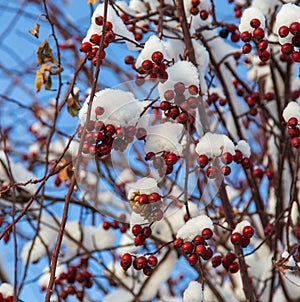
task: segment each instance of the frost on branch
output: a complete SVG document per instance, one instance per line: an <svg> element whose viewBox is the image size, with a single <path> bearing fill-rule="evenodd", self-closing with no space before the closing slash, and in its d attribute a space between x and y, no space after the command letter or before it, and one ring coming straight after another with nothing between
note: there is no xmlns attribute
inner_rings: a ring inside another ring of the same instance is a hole
<svg viewBox="0 0 300 302"><path fill-rule="evenodd" d="M112 124L116 127L126 127L130 125L134 125L138 122L140 115L147 104L144 102L139 102L131 92L128 92L117 89L106 89L100 91L96 93L93 102L91 110L91 120L96 121L96 116L95 109L98 105L103 108L104 112L101 116L101 120L107 124ZM84 125L87 115L89 101L90 97L88 97L79 113L81 125Z"/></svg>
<svg viewBox="0 0 300 302"><path fill-rule="evenodd" d="M210 228L213 232L214 228L213 223L211 219L207 216L205 215L201 215L187 221L187 222L184 226L180 228L177 234L177 238L181 238L185 240L191 240L200 233L201 233L203 229L208 228Z"/></svg>
<svg viewBox="0 0 300 302"><path fill-rule="evenodd" d="M283 117L286 123L287 122L288 122L290 118L294 117L295 119L296 117L299 122L300 120L300 105L296 102L292 101L291 103L290 101L283 111Z"/></svg>
<svg viewBox="0 0 300 302"><path fill-rule="evenodd" d="M172 152L178 155L182 154L182 146L180 143L180 139L182 135L184 128L182 124L172 123L167 121L166 123L153 126L147 129L147 137L144 149L146 153L150 152L159 153L157 152L167 151Z"/></svg>
<svg viewBox="0 0 300 302"><path fill-rule="evenodd" d="M219 156L223 153L228 152L232 154L233 156L235 153L235 148L233 143L227 136L223 134L219 134L208 132L200 139L196 147L196 151L199 155L204 154L205 154L209 157L214 157Z"/></svg>
<svg viewBox="0 0 300 302"><path fill-rule="evenodd" d="M203 297L202 284L196 281L191 281L186 289L183 294L183 302L199 302L203 301Z"/></svg>
<svg viewBox="0 0 300 302"><path fill-rule="evenodd" d="M120 18L112 7L112 6L108 5L107 16L107 21L110 21L113 25L113 30L116 35L119 35L128 39L132 41L135 41L133 34L129 31L128 30L125 25L121 18ZM91 20L91 24L86 36L83 40L83 42L88 41L90 41L91 36L94 34L98 34L98 35L102 34L102 30L103 26L101 26L97 25L95 21L97 17L102 16L104 16L104 4L99 4L95 10L92 16ZM125 41L129 49L135 50L136 48L133 43L132 43L127 40Z"/></svg>

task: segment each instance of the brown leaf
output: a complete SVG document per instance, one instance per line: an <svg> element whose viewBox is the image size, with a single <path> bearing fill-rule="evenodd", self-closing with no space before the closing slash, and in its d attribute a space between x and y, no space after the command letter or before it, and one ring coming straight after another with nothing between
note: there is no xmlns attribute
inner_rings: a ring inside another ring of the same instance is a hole
<svg viewBox="0 0 300 302"><path fill-rule="evenodd" d="M37 62L38 66L39 66L45 63L50 62L54 63L54 64L58 65L58 61L55 58L52 52L52 50L47 40L45 40L38 46L37 53Z"/></svg>
<svg viewBox="0 0 300 302"><path fill-rule="evenodd" d="M67 102L68 104L67 109L69 113L72 117L74 117L78 115L78 111L79 111L81 107L78 101L78 97L77 99L76 96L74 97L70 97Z"/></svg>
<svg viewBox="0 0 300 302"><path fill-rule="evenodd" d="M72 164L70 164L61 169L58 174L60 179L65 182L69 180L72 177L73 173L72 168ZM58 162L57 168L63 167L67 163L66 159L62 158L59 163Z"/></svg>
<svg viewBox="0 0 300 302"><path fill-rule="evenodd" d="M37 70L36 73L35 84L35 88L36 92L39 92L44 84L44 79L43 72L40 71L42 70Z"/></svg>
<svg viewBox="0 0 300 302"><path fill-rule="evenodd" d="M32 30L31 28L29 31L30 34L37 38L39 37L39 30L40 26L37 22Z"/></svg>

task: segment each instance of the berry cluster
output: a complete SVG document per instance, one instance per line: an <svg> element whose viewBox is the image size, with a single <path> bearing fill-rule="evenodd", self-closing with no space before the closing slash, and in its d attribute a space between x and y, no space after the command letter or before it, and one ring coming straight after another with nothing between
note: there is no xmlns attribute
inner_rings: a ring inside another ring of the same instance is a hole
<svg viewBox="0 0 300 302"><path fill-rule="evenodd" d="M216 255L211 259L212 263L212 266L215 268L221 265L222 264L226 271L227 271L233 274L233 273L237 273L239 270L239 265L236 259L238 259L237 258L236 254L232 252L228 252L223 258L221 255Z"/></svg>
<svg viewBox="0 0 300 302"><path fill-rule="evenodd" d="M253 41L256 47L258 56L262 62L267 62L270 58L270 52L267 50L269 45L268 41L265 39L265 32L263 28L259 26L261 26L261 21L255 18L250 21L250 25L253 29L253 32L245 31L241 33L241 40L245 43L242 48L242 53L246 54L250 53L252 50L252 46L250 42Z"/></svg>
<svg viewBox="0 0 300 302"><path fill-rule="evenodd" d="M125 151L129 143L133 141L135 136L139 140L144 140L147 134L145 128L136 128L135 126L121 127L116 128L113 124L105 124L102 120L97 119L96 121L89 120L86 128L87 132L85 137L85 141L82 148L82 152L85 154L89 154L100 158L106 155L110 154L111 150L121 151L121 152ZM102 115L104 113L104 109L98 105L95 109L95 113L97 117ZM83 133L83 126L78 131L78 136L81 137Z"/></svg>
<svg viewBox="0 0 300 302"><path fill-rule="evenodd" d="M136 192L131 196L130 201L131 205L134 212L149 220L150 221L158 221L162 219L163 217L163 211L161 210L162 202L161 196L157 193L153 192L149 194L141 194L140 192Z"/></svg>
<svg viewBox="0 0 300 302"><path fill-rule="evenodd" d="M14 301L14 297L12 296L6 296L4 299L4 295L0 292L0 301L3 302L13 302Z"/></svg>
<svg viewBox="0 0 300 302"><path fill-rule="evenodd" d="M157 155L156 156L154 152L148 152L145 157L145 160L149 161L150 160L152 161L153 165L154 168L157 169L160 176L171 174L173 171L173 167L178 161L180 157L174 153L172 152L163 151L161 155Z"/></svg>
<svg viewBox="0 0 300 302"><path fill-rule="evenodd" d="M135 270L142 270L144 274L144 275L149 276L151 275L158 262L157 256L151 255L147 258L144 256L137 256L139 257L133 256L129 253L125 253L121 258L121 266L126 272L131 266L132 265Z"/></svg>
<svg viewBox="0 0 300 302"><path fill-rule="evenodd" d="M60 292L60 298L67 301L68 296L72 296L76 297L79 301L83 301L84 297L84 293L85 289L91 288L93 285L93 275L89 272L87 268L88 262L88 258L81 258L79 264L75 266L73 265L68 265L67 272L62 272L55 280L56 285ZM46 287L42 287L41 290L44 291L46 290Z"/></svg>
<svg viewBox="0 0 300 302"><path fill-rule="evenodd" d="M128 228L126 223L122 223L116 220L115 220L111 222L107 221L103 221L102 226L104 230L114 229L115 230L119 229L121 233L126 233L126 232Z"/></svg>
<svg viewBox="0 0 300 302"><path fill-rule="evenodd" d="M135 26L137 25L131 24L127 26L128 30L128 31L132 32L136 41L141 41L143 38L143 34L148 32L149 30L149 25L147 24L143 24L143 25L139 27ZM123 21L125 18L127 17L123 17ZM128 22L127 20L125 23Z"/></svg>
<svg viewBox="0 0 300 302"><path fill-rule="evenodd" d="M235 43L239 41L240 39L240 34L238 30L238 27L234 24L228 24L220 30L219 35L221 38L226 39L229 35L230 33L230 38L233 43Z"/></svg>
<svg viewBox="0 0 300 302"><path fill-rule="evenodd" d="M207 101L207 102L209 105L214 104L218 101L220 106L225 106L227 104L227 100L224 98L220 98L219 94L214 92L215 93L212 93L208 96Z"/></svg>
<svg viewBox="0 0 300 302"><path fill-rule="evenodd" d="M89 60L91 60L93 65L96 65L97 63L99 52L99 48L102 38L102 34L96 34L96 33L91 35L90 40L90 41L83 42L80 47L80 51L86 53ZM108 47L110 43L114 41L116 36L112 29L113 29L113 25L110 21L106 21L105 25L106 31L103 44L103 49L100 55L100 65L102 64L102 60L106 57L106 53L104 49ZM104 26L104 18L101 16L99 16L94 19L97 26Z"/></svg>
<svg viewBox="0 0 300 302"><path fill-rule="evenodd" d="M207 240L211 239L213 235L213 231L209 228L205 228L204 230L203 228L201 235L198 235L194 237L192 241L188 241L188 240L185 241L181 238L177 238L174 242L174 246L179 249L181 249L182 253L187 256L188 261L191 266L195 266L200 260L201 258L204 260L210 260L213 255L213 251L208 245L206 241Z"/></svg>
<svg viewBox="0 0 300 302"><path fill-rule="evenodd" d="M238 245L242 247L242 248L246 248L250 243L250 238L252 238L254 234L254 229L250 226L245 226L243 229L242 235L240 232L236 232L231 235L231 243L234 245Z"/></svg>
<svg viewBox="0 0 300 302"><path fill-rule="evenodd" d="M289 27L285 25L281 26L278 30L278 34L281 38L285 38L289 36L291 33L292 37L290 43L286 43L281 46L281 49L282 55L285 59L287 62L290 58L295 62L300 62L300 53L299 49L300 45L300 23L298 22L294 22L289 25ZM294 49L297 48L298 50Z"/></svg>
<svg viewBox="0 0 300 302"><path fill-rule="evenodd" d="M192 7L190 9L190 13L193 15L198 15L199 11L200 13L200 17L202 20L206 20L208 18L209 14L207 10L201 10L199 9L200 1L201 0L191 0Z"/></svg>
<svg viewBox="0 0 300 302"><path fill-rule="evenodd" d="M229 165L233 162L238 163L236 164L241 164L243 168L248 168L251 166L251 162L250 158L246 157L245 158L240 150L235 150L235 155L230 154L232 153L226 152L222 153L219 157L220 160L222 164L224 164L220 169L220 171L219 171L217 167L213 165L212 160L213 159L209 158L206 154L200 154L197 160L198 164L199 164L200 168L204 169L208 164L211 160L211 165L207 167L206 171L205 172L207 177L211 178L212 179L216 178L219 172L221 172L224 176L226 176L230 175L231 171L231 169Z"/></svg>
<svg viewBox="0 0 300 302"><path fill-rule="evenodd" d="M298 120L296 117L292 117L288 120L287 124L288 130L288 134L291 139L291 143L294 148L299 149L300 147L300 125Z"/></svg>
<svg viewBox="0 0 300 302"><path fill-rule="evenodd" d="M168 74L166 71L166 67L167 67L166 63L164 59L164 55L159 51L154 51L151 56L151 60L147 59L143 61L140 67L137 71L142 75L149 76L150 79L158 79L162 82L166 81L168 78Z"/></svg>

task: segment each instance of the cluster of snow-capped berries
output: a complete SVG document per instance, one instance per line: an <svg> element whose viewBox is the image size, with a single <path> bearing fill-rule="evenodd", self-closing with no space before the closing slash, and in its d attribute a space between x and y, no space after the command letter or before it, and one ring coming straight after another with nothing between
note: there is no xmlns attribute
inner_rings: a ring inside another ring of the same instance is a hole
<svg viewBox="0 0 300 302"><path fill-rule="evenodd" d="M238 245L242 247L242 248L246 248L249 244L250 242L250 238L252 238L254 234L254 229L250 226L246 226L243 228L242 235L240 232L236 232L231 235L231 243L234 245Z"/></svg>
<svg viewBox="0 0 300 302"><path fill-rule="evenodd" d="M263 28L259 26L261 26L261 22L258 18L254 18L250 21L250 25L253 29L253 32L245 31L241 33L241 40L245 43L242 48L242 53L246 54L250 53L252 50L252 46L250 42L253 41L256 47L258 56L262 62L267 62L270 58L270 52L267 50L269 45L268 41L265 39L265 32Z"/></svg>
<svg viewBox="0 0 300 302"><path fill-rule="evenodd" d="M207 10L201 10L200 12L199 6L200 4L200 0L191 0L192 7L190 9L190 13L193 15L198 15L199 11L200 13L200 17L202 20L206 20L208 18L209 14Z"/></svg>
<svg viewBox="0 0 300 302"><path fill-rule="evenodd" d="M178 238L174 240L174 246L182 251L183 254L186 255L188 261L191 266L195 266L200 260L201 257L204 260L208 260L212 258L213 254L213 250L209 247L207 242L205 241L211 239L213 235L213 231L209 228L206 228L202 230L201 235L198 235L194 237L192 241L186 240L181 239L183 238Z"/></svg>
<svg viewBox="0 0 300 302"><path fill-rule="evenodd" d="M224 152L220 157L221 162L224 164L219 171L217 167L213 165L208 166L205 172L207 177L211 178L212 179L216 178L219 172L220 172L225 176L226 176L230 175L231 171L231 169L229 165L233 162L240 164L245 168L249 168L251 164L251 160L247 157L244 157L241 151L239 150L235 150L235 155L232 155L232 154L228 152ZM200 168L204 169L212 159L211 159L205 154L200 154L197 160L198 164L199 164Z"/></svg>
<svg viewBox="0 0 300 302"><path fill-rule="evenodd" d="M234 24L226 24L226 26L225 26L220 30L219 35L221 38L226 39L229 35L230 33L230 40L234 43L238 42L240 39L240 34L238 30L238 27Z"/></svg>
<svg viewBox="0 0 300 302"><path fill-rule="evenodd" d="M102 34L96 34L96 33L91 35L90 40L82 43L80 47L80 51L86 53L89 60L91 60L93 65L96 65L98 58L99 48L102 38ZM102 60L106 57L106 53L104 49L108 47L110 43L114 41L115 39L115 34L113 31L113 25L110 21L106 21L105 26L106 30L103 45L103 49L100 55L100 65L102 64ZM95 24L99 26L103 26L104 24L104 18L101 16L99 16L95 18Z"/></svg>
<svg viewBox="0 0 300 302"><path fill-rule="evenodd" d="M163 212L161 209L162 204L161 199L162 201L161 196L157 192L153 192L149 194L146 194L138 192L134 192L134 193L130 198L130 203L134 212L144 217L150 221L158 221L162 219L163 217Z"/></svg>
<svg viewBox="0 0 300 302"><path fill-rule="evenodd" d="M144 274L144 275L149 276L153 273L154 268L157 266L158 260L156 256L152 255L148 256L149 257L143 256L133 256L128 253L124 253L126 254L122 255L120 264L122 268L126 271L132 266L134 269L139 271L142 270Z"/></svg>
<svg viewBox="0 0 300 302"><path fill-rule="evenodd" d="M233 252L229 252L224 256L220 255L216 255L212 257L211 262L212 262L212 266L215 268L221 265L222 264L226 271L227 271L232 274L237 273L239 270L239 264L237 261L237 257L235 253Z"/></svg>
<svg viewBox="0 0 300 302"><path fill-rule="evenodd" d="M153 152L148 152L145 157L146 162L147 161L151 160L153 164L153 166L158 172L160 176L171 174L173 171L173 166L177 163L180 158L179 156L172 152L164 151L159 155L158 155Z"/></svg>
<svg viewBox="0 0 300 302"><path fill-rule="evenodd" d="M300 127L298 119L296 117L292 117L288 120L287 124L288 130L288 134L291 139L291 143L293 147L297 149L300 148Z"/></svg>
<svg viewBox="0 0 300 302"><path fill-rule="evenodd" d="M4 299L4 295L0 292L0 301L3 302L13 302L14 301L14 297L12 296L6 296Z"/></svg>
<svg viewBox="0 0 300 302"><path fill-rule="evenodd" d="M88 258L81 258L78 265L68 265L67 272L62 272L55 280L56 286L60 292L59 297L65 301L70 296L76 297L80 301L82 301L84 297L84 289L93 287L93 275L89 272L87 268L88 262ZM47 290L44 285L41 289L43 291Z"/></svg>
<svg viewBox="0 0 300 302"><path fill-rule="evenodd" d="M135 136L139 140L144 140L147 134L145 128L136 128L135 126L121 127L116 128L113 124L105 124L102 120L97 119L96 121L91 120L87 122L85 140L81 151L85 154L89 154L100 158L106 155L110 154L111 150L121 151L121 152L125 151L129 143L133 141ZM97 117L102 115L104 113L104 109L98 105L95 109L95 113ZM82 136L84 127L81 126L77 133L80 138Z"/></svg>
<svg viewBox="0 0 300 302"><path fill-rule="evenodd" d="M293 22L288 26L284 25L279 28L278 31L278 35L282 38L288 37L291 33L292 36L291 43L286 43L281 46L282 57L286 57L286 60L288 60L291 58L294 62L300 62L300 53L299 49L300 45L300 23L298 22Z"/></svg>
<svg viewBox="0 0 300 302"><path fill-rule="evenodd" d="M151 60L149 59L144 60L141 65L138 69L139 74L148 76L150 80L151 79L158 79L162 82L166 81L168 78L168 73L166 72L166 68L167 66L165 60L164 62L164 57L163 53L159 51L154 51L151 56Z"/></svg>

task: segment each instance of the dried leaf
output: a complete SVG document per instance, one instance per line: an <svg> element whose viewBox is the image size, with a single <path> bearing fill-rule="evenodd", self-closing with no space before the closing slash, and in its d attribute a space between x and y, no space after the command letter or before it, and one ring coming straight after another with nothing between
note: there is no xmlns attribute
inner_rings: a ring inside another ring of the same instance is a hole
<svg viewBox="0 0 300 302"><path fill-rule="evenodd" d="M44 40L39 46L37 50L37 62L38 66L39 66L45 63L50 62L54 63L54 64L58 65L58 63L54 56L52 52L52 50L47 40Z"/></svg>
<svg viewBox="0 0 300 302"><path fill-rule="evenodd" d="M70 115L73 117L77 116L79 111L81 108L81 107L78 101L78 98L75 97L77 96L68 98L67 105L68 103L67 109Z"/></svg>
<svg viewBox="0 0 300 302"><path fill-rule="evenodd" d="M72 168L72 164L65 166L64 168L60 170L58 174L60 179L65 182L69 180L72 177L73 173ZM66 159L62 158L58 164L57 166L58 168L62 167L67 163Z"/></svg>
<svg viewBox="0 0 300 302"><path fill-rule="evenodd" d="M35 88L36 92L39 92L44 84L44 79L43 72L40 71L42 70L37 70L36 73L35 84Z"/></svg>
<svg viewBox="0 0 300 302"><path fill-rule="evenodd" d="M90 4L94 4L100 1L98 0L87 0L87 3Z"/></svg>
<svg viewBox="0 0 300 302"><path fill-rule="evenodd" d="M31 28L29 31L30 34L37 38L39 37L39 30L40 26L37 22L32 30Z"/></svg>

